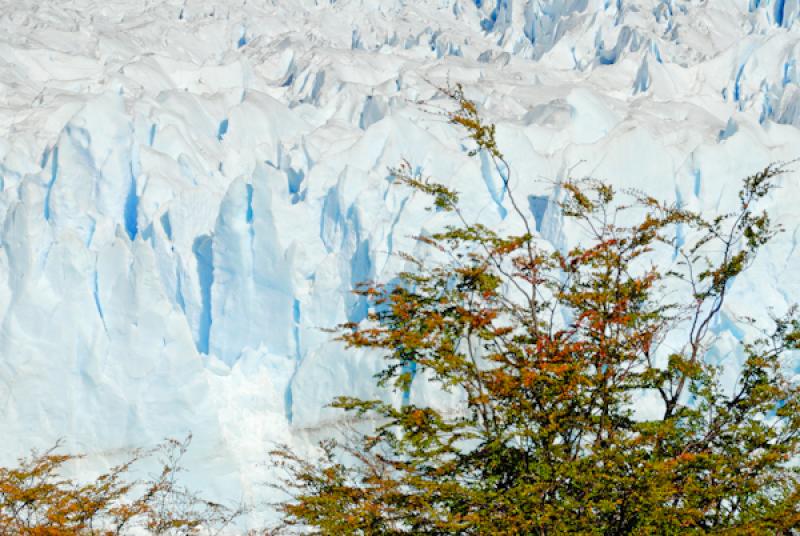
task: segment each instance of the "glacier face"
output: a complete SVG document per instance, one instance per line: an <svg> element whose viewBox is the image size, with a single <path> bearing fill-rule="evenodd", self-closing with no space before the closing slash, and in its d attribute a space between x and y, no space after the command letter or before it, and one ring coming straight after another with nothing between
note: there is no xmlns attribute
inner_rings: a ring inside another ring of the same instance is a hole
<svg viewBox="0 0 800 536"><path fill-rule="evenodd" d="M367 305L349 292L358 281L389 278L405 264L395 253L419 248L411 236L445 224L441 215L425 211L426 201L392 185L388 168L405 159L415 168L463 191L468 214L498 229L512 225L499 173L485 160L467 157L462 134L442 118L435 85L460 82L497 126L500 143L515 171L511 181L520 198L527 198L538 232L558 248L578 236L550 207L554 181L588 174L699 209L724 210L735 198L739 178L773 161L800 157L800 0L381 0L165 1L21 0L4 4L0 18L0 404L1 464L63 436L68 448L91 453L84 470L106 463L126 447L151 445L165 437L194 432L188 476L217 496L262 497L271 469L260 464L270 443L291 442L300 448L336 423L337 414L323 407L337 393L371 395L379 359L370 353L345 351L322 329L363 318ZM741 333L730 320L735 310L763 316L800 299L800 175L787 175L770 208L787 230L737 283L718 327L720 356L731 354ZM437 398L420 384L410 396Z"/></svg>

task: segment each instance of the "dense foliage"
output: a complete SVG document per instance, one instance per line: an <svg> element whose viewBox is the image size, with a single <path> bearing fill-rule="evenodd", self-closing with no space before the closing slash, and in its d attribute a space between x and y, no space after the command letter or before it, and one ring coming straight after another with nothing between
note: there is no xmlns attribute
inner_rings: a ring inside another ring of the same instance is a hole
<svg viewBox="0 0 800 536"><path fill-rule="evenodd" d="M506 195L526 232L507 236L465 219L454 190L413 173L405 163L394 171L397 183L433 197L433 210L451 212L459 223L421 240L439 252L440 262L406 257L416 268L399 275L399 284L366 286L358 290L375 305L367 322L342 326L341 338L353 347L379 349L386 359L379 385L409 392L413 381L426 381L463 398L463 411L415 405L411 396L403 405L344 397L333 403L354 416L376 418L377 428L350 441L324 441L320 459L306 460L284 447L273 453L287 472L284 531L299 527L321 534L619 534L786 534L800 526L800 489L795 461L800 447L799 387L783 372L785 357L800 347L800 321L792 309L759 337L741 344L740 372L734 386L721 380L724 364L705 359L716 337L714 328L734 278L748 268L757 253L780 230L757 205L771 194L785 168L773 165L743 180L737 209L711 218L634 191L620 192L597 180L571 180L560 185L560 215L583 229L587 238L570 250L555 250L538 239L509 182L511 171L495 140L495 132L458 87L445 92L457 106L448 118L466 129L475 147L503 171ZM635 411L647 399L658 414ZM676 226L681 226L686 243L676 242Z"/></svg>
<svg viewBox="0 0 800 536"><path fill-rule="evenodd" d="M111 469L90 482L72 480L62 475L69 465L84 456L57 453L58 445L45 453L33 453L14 467L0 467L0 535L17 536L21 535L36 536L151 534L172 535L217 534L242 512L202 499L179 483L180 461L189 444L188 437L185 441L169 440L154 450L134 452L126 462ZM134 465L155 455L162 469L150 479L137 479L131 476Z"/></svg>

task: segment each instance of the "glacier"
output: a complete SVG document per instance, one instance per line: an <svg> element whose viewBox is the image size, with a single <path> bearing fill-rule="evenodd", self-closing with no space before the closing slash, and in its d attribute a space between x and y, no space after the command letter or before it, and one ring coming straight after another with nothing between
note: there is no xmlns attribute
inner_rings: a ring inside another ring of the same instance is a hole
<svg viewBox="0 0 800 536"><path fill-rule="evenodd" d="M569 176L594 176L700 210L724 210L735 201L740 179L772 162L800 158L800 0L231 0L97 1L8 0L0 15L0 464L64 437L66 449L89 453L74 470L86 475L118 458L126 448L153 445L165 437L194 434L185 477L217 499L263 500L275 475L265 459L270 445L285 442L303 450L338 426L341 415L325 406L336 394L400 397L398 393L376 393L373 379L381 358L368 352L345 350L324 328L364 318L368 304L350 292L361 280L388 280L406 265L396 252L421 252L413 236L441 227L444 216L426 211L426 200L392 184L390 169L405 158L414 168L462 191L467 214L499 230L512 225L501 176L488 160L468 157L464 135L444 119L437 86L460 82L498 129L499 142L513 168L512 187L528 204L539 235L559 248L579 236L552 208L558 182ZM800 300L800 174L787 174L768 208L786 229L745 276L738 278L715 331L721 336L714 355L737 360L735 311L762 318ZM441 396L417 381L408 396L434 401Z"/></svg>

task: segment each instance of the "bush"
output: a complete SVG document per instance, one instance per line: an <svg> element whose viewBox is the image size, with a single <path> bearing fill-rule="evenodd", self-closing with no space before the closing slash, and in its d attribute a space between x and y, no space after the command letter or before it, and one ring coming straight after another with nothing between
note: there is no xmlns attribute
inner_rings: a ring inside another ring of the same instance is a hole
<svg viewBox="0 0 800 536"><path fill-rule="evenodd" d="M88 484L65 478L61 475L66 465L83 457L82 455L56 454L60 444L43 453L34 452L13 468L0 467L0 535L54 536L82 534L91 535L113 535L139 533L170 535L217 534L242 513L242 509L233 509L203 499L179 484L180 461L190 443L190 437L183 441L168 440L157 448L149 451L135 451L127 462L114 467ZM154 456L158 457L162 470L151 479L139 480L130 477L133 464Z"/></svg>

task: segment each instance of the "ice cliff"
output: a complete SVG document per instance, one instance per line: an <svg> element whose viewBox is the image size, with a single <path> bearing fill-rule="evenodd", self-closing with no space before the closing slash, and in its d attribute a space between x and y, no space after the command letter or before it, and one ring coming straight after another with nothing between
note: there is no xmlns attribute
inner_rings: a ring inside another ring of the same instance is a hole
<svg viewBox="0 0 800 536"><path fill-rule="evenodd" d="M507 202L498 172L485 160L467 157L462 134L436 113L435 85L460 82L498 128L500 142L514 168L513 187L529 204L539 234L557 246L570 242L572 233L552 207L553 183L567 176L591 175L700 209L722 210L734 200L740 178L773 161L800 157L800 0L240 0L236 1L20 0L3 3L0 19L0 463L64 437L69 448L89 452L87 471L126 447L152 445L164 437L194 432L189 477L218 496L262 497L271 468L258 465L271 442L292 442L300 447L336 423L337 414L323 407L335 394L370 394L379 362L373 354L343 351L322 328L363 318L367 305L349 292L358 281L387 278L405 266L394 253L418 248L411 236L442 224L439 215L425 211L426 201L393 184L388 169L406 158L415 168L461 189L470 215L498 228L507 224ZM734 287L729 308L762 316L800 299L800 174L787 175L770 208L787 230ZM736 360L735 342L742 334L725 312L716 329L722 336L716 355Z"/></svg>

